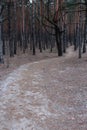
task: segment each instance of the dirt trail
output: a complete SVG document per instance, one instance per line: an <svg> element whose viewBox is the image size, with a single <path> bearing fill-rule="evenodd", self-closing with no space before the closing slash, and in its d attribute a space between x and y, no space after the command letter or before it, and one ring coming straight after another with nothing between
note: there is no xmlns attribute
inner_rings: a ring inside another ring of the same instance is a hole
<svg viewBox="0 0 87 130"><path fill-rule="evenodd" d="M31 63L21 66L8 75L8 78L1 82L0 91L0 130L87 130L87 63L85 55L81 60L74 58L74 55L69 55L69 52L68 55L58 59L58 58L51 59L45 60L38 62Z"/></svg>

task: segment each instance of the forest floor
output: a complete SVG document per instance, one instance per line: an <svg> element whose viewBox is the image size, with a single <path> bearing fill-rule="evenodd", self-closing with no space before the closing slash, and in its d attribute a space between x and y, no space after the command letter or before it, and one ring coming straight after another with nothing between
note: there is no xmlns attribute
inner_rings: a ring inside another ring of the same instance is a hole
<svg viewBox="0 0 87 130"><path fill-rule="evenodd" d="M34 56L39 58L34 58L32 63L28 63L28 60L25 62L20 63L20 60L17 61L17 57L15 58L13 63L12 61L9 69L5 69L5 66L0 66L0 72L1 76L0 85L0 130L87 130L87 57L85 53L82 58L83 59L78 59L77 53L73 53L72 48L69 48L67 52L64 56L60 58L56 57L57 56L56 54L52 54L49 56L46 54L42 57L36 56ZM48 58L49 59L44 59L44 58ZM54 57L56 58L51 58ZM19 63L14 63L17 62Z"/></svg>

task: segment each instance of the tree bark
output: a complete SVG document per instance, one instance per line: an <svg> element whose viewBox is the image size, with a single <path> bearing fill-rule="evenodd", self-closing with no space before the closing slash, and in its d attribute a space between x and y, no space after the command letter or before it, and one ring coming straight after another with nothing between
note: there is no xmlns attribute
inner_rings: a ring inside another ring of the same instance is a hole
<svg viewBox="0 0 87 130"><path fill-rule="evenodd" d="M3 20L2 22L2 16L1 12L2 6L0 4L0 15L1 13L0 18L0 63L3 63L4 62L3 55L3 43L1 34L2 32L2 24Z"/></svg>

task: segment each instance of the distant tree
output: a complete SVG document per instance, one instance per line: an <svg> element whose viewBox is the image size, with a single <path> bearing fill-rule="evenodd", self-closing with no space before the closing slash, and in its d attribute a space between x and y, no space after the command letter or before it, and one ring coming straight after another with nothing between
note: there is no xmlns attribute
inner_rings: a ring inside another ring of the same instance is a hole
<svg viewBox="0 0 87 130"><path fill-rule="evenodd" d="M4 62L3 55L3 47L2 34L2 24L4 19L3 19L2 15L4 7L0 1L0 63L3 63Z"/></svg>

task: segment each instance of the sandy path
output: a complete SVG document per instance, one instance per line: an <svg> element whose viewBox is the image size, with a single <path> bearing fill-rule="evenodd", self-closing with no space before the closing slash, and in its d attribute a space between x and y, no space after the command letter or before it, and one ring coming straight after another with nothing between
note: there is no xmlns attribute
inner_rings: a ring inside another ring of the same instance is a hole
<svg viewBox="0 0 87 130"><path fill-rule="evenodd" d="M87 64L84 58L80 60L79 60L72 58L70 56L66 58L63 57L59 59L57 58L31 63L21 66L16 70L9 74L5 81L2 81L0 88L0 130L87 130Z"/></svg>

